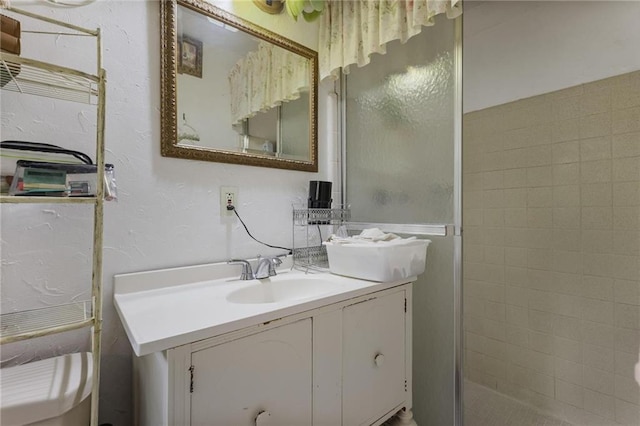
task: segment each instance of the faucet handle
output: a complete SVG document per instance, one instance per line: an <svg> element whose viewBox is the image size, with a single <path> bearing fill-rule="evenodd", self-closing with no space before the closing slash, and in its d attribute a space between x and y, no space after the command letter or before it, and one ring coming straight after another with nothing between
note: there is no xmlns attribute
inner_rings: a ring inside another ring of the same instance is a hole
<svg viewBox="0 0 640 426"><path fill-rule="evenodd" d="M227 264L233 265L234 264L238 264L242 265L242 270L240 278L242 280L250 280L254 278L252 270L251 265L247 260L239 259L232 259L227 262Z"/></svg>
<svg viewBox="0 0 640 426"><path fill-rule="evenodd" d="M277 275L276 267L282 264L282 260L276 256L259 256L259 261L253 278L262 279L270 277Z"/></svg>
<svg viewBox="0 0 640 426"><path fill-rule="evenodd" d="M277 256L272 256L274 257L269 257L267 258L269 263L268 266L268 270L269 276L273 276L277 275L276 268L282 264L282 260L281 258Z"/></svg>

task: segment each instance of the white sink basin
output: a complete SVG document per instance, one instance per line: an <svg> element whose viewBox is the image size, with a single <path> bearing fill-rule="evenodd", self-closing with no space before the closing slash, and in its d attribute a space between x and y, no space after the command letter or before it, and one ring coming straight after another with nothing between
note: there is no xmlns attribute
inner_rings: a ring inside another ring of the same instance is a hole
<svg viewBox="0 0 640 426"><path fill-rule="evenodd" d="M274 303L299 300L322 295L337 291L345 287L344 285L326 280L306 277L303 278L299 277L293 277L266 279L250 286L239 289L231 292L226 296L226 300L232 303L241 304L251 304Z"/></svg>

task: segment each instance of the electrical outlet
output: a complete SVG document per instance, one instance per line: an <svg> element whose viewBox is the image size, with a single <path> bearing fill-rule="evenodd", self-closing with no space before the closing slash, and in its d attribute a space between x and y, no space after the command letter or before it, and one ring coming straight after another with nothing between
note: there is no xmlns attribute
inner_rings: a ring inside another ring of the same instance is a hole
<svg viewBox="0 0 640 426"><path fill-rule="evenodd" d="M227 209L227 206L234 205L232 206L237 206L237 202L238 187L224 186L220 188L220 202L221 216L233 216L233 211Z"/></svg>

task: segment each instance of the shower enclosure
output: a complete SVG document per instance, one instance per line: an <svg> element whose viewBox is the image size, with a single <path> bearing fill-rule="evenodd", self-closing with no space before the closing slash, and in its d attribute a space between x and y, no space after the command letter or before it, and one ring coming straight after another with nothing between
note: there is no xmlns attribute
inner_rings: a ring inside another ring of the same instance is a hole
<svg viewBox="0 0 640 426"><path fill-rule="evenodd" d="M465 86L464 117L461 93L462 18L452 21L442 18L406 43L389 43L386 56L374 55L371 64L347 74L342 83L343 195L356 223L431 239L426 271L414 285L413 412L419 425L459 425L636 426L640 424L640 387L633 378L640 345L640 57L637 52L640 35L635 19L640 11L640 4L619 2L477 2L465 7ZM464 248L462 244L461 217L464 221Z"/></svg>
<svg viewBox="0 0 640 426"><path fill-rule="evenodd" d="M343 201L351 205L352 219L363 227L376 226L391 233L416 235L433 241L428 250L426 271L414 285L413 328L413 408L415 419L420 425L447 425L460 424L460 317L461 192L460 145L461 112L460 98L461 21L438 16L435 26L423 28L423 32L402 44L397 41L388 44L385 56L374 55L369 66L352 70L343 80L342 90L343 160Z"/></svg>

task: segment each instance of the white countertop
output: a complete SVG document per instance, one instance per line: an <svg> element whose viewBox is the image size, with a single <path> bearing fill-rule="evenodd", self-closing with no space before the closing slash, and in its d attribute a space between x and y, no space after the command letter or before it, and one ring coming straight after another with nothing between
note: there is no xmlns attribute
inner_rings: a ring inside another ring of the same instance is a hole
<svg viewBox="0 0 640 426"><path fill-rule="evenodd" d="M114 276L114 304L136 355L141 356L175 347L324 306L373 292L382 290L415 280L415 277L388 283L380 283L355 279L324 273L309 273L287 269L280 269L277 276L264 280L242 281L238 279L240 272L240 266L220 263L118 275ZM311 279L320 286L326 281L327 287L314 296L272 303L234 303L227 300L229 294L240 289L270 282L287 281L293 286L298 279L303 280Z"/></svg>

